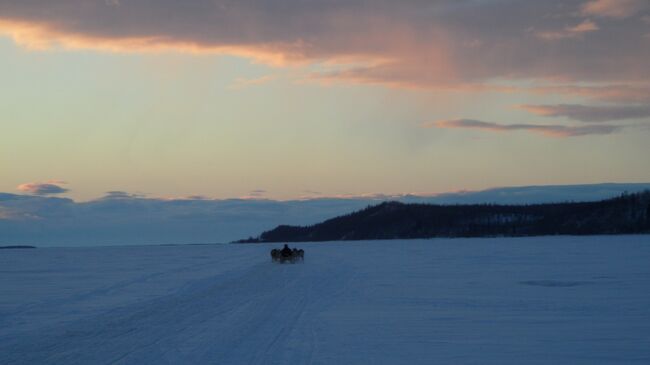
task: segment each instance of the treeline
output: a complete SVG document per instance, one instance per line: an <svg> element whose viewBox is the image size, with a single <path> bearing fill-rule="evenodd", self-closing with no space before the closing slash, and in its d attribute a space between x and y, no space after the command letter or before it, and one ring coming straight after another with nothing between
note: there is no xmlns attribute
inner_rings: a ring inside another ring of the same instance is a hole
<svg viewBox="0 0 650 365"><path fill-rule="evenodd" d="M385 202L353 213L328 220L321 223L305 227L281 225L274 229L263 233L258 237L237 241L241 243L326 241L349 240L404 239L443 237L533 236L542 235L582 235L650 233L650 190L633 194L626 193L618 197L597 202L561 203L525 205L501 205L491 204L455 205L405 204L397 202Z"/></svg>

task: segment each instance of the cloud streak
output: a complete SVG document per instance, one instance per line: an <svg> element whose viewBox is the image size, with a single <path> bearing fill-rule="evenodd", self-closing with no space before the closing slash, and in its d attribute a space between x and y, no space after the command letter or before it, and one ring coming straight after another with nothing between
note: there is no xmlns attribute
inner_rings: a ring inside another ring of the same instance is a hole
<svg viewBox="0 0 650 365"><path fill-rule="evenodd" d="M244 89L248 87L260 85L268 83L273 81L277 79L277 75L267 75L256 78L238 78L234 81L230 87L233 89Z"/></svg>
<svg viewBox="0 0 650 365"><path fill-rule="evenodd" d="M469 119L455 119L453 120L442 120L424 124L423 127L428 128L434 127L437 128L462 129L470 129L494 132L504 132L525 131L539 134L550 137L573 137L591 135L601 135L615 133L622 128L618 126L602 125L570 127L572 126L550 125L522 124L502 124Z"/></svg>
<svg viewBox="0 0 650 365"><path fill-rule="evenodd" d="M594 85L595 86L573 85L539 86L529 89L523 89L518 91L546 95L563 95L571 97L580 97L595 101L618 103L650 103L650 85L633 83L629 84Z"/></svg>
<svg viewBox="0 0 650 365"><path fill-rule="evenodd" d="M563 30L559 31L545 31L536 33L537 36L542 39L551 41L555 40L559 40L569 38L576 38L581 37L588 33L596 31L600 29L597 24L590 20L584 20L583 22L578 24L574 26L566 26Z"/></svg>
<svg viewBox="0 0 650 365"><path fill-rule="evenodd" d="M139 199L144 198L146 197L142 194L138 194L130 193L123 191L108 191L101 199L109 200L112 199Z"/></svg>
<svg viewBox="0 0 650 365"><path fill-rule="evenodd" d="M559 104L557 105L521 105L522 108L534 114L547 117L563 117L584 122L605 122L632 119L650 118L650 105L618 105L592 106L573 104Z"/></svg>

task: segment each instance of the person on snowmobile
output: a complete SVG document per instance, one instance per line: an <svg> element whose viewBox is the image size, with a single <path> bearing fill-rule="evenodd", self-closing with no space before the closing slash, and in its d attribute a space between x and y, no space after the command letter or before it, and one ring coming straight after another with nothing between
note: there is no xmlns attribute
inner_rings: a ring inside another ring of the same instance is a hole
<svg viewBox="0 0 650 365"><path fill-rule="evenodd" d="M292 256L292 251L288 246L286 243L281 251L282 258L283 257L287 258Z"/></svg>

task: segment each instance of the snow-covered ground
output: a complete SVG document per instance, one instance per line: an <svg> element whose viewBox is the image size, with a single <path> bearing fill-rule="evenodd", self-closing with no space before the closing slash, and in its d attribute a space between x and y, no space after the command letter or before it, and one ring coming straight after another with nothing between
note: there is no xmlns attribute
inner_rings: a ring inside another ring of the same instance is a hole
<svg viewBox="0 0 650 365"><path fill-rule="evenodd" d="M650 236L612 236L608 237L563 237L426 240L300 244L306 251L305 264L272 264L268 252L272 245L167 246L82 248L46 248L31 250L0 250L0 364L507 364L650 364Z"/></svg>

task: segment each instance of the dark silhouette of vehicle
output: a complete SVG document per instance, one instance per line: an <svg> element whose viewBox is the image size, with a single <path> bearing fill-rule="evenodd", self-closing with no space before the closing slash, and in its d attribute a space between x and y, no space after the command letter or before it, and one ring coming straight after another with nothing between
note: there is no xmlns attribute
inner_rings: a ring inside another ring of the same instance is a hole
<svg viewBox="0 0 650 365"><path fill-rule="evenodd" d="M282 249L272 249L270 253L273 262L284 263L288 262L291 263L295 263L299 261L302 262L304 261L304 250L295 248L291 249L286 243Z"/></svg>

